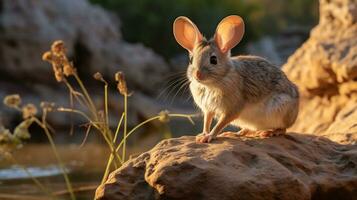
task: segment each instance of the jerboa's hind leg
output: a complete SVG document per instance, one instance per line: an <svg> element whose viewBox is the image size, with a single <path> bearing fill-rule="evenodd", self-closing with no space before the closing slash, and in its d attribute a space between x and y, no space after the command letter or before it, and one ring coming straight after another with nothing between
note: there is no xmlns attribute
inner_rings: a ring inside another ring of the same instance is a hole
<svg viewBox="0 0 357 200"><path fill-rule="evenodd" d="M294 98L287 94L281 93L283 94L278 94L271 97L268 101L266 105L266 120L269 121L271 130L278 129L285 129L289 127L293 124L296 119L298 112L298 99Z"/></svg>
<svg viewBox="0 0 357 200"><path fill-rule="evenodd" d="M221 133L220 135L219 133L219 137L223 137L238 136L236 137L243 136L250 136L255 134L255 132L245 128L242 128L240 131L236 132L232 132L230 131Z"/></svg>

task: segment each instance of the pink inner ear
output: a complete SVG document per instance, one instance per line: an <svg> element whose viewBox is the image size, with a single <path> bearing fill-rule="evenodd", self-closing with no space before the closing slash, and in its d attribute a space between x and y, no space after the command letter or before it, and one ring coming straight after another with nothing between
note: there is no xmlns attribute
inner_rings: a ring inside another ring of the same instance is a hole
<svg viewBox="0 0 357 200"><path fill-rule="evenodd" d="M196 39L196 34L193 28L188 24L184 24L183 29L184 36L186 40L190 43L192 43L193 40L193 43ZM190 46L192 45L194 44L190 44Z"/></svg>
<svg viewBox="0 0 357 200"><path fill-rule="evenodd" d="M239 43L243 36L244 32L244 23L242 19L238 16L229 16L222 20L218 26L216 32L215 39L217 44L222 52L225 53L227 52Z"/></svg>
<svg viewBox="0 0 357 200"><path fill-rule="evenodd" d="M187 18L185 17L180 17L175 20L174 25L174 35L177 42L183 47L189 51L192 52L193 49L196 42L202 39L202 36L195 25Z"/></svg>
<svg viewBox="0 0 357 200"><path fill-rule="evenodd" d="M233 26L229 24L223 26L221 31L223 34L221 36L221 43L223 44L222 49L223 52L227 52L229 49L228 48L234 44L231 43L233 43L236 32L234 26Z"/></svg>

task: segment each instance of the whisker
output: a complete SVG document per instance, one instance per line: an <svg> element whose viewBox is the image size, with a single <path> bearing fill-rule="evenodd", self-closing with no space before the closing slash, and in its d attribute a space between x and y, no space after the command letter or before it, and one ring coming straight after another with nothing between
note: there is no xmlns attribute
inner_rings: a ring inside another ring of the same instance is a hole
<svg viewBox="0 0 357 200"><path fill-rule="evenodd" d="M172 77L179 76L186 74L186 70L184 71L183 71L172 73L168 75L165 77L164 76L164 80L167 79L171 79Z"/></svg>
<svg viewBox="0 0 357 200"><path fill-rule="evenodd" d="M167 94L166 98L165 97L165 101L169 99L166 99L168 98L173 91L174 91L187 80L185 79L181 79L180 81L176 82L176 83L170 90Z"/></svg>
<svg viewBox="0 0 357 200"><path fill-rule="evenodd" d="M179 72L171 74L163 78L165 79L163 79L164 83L168 82L166 83L168 83L177 79L177 78L181 78L186 76L186 72L182 71L184 72Z"/></svg>
<svg viewBox="0 0 357 200"><path fill-rule="evenodd" d="M180 78L175 81L171 84L170 85L167 89L166 92L167 92L166 95L166 99L171 93L172 92L180 85L185 81L185 78L183 77L181 78Z"/></svg>
<svg viewBox="0 0 357 200"><path fill-rule="evenodd" d="M189 94L185 101L186 104L189 100L193 98L192 95L193 94ZM184 92L188 92L189 90L189 86L188 84Z"/></svg>
<svg viewBox="0 0 357 200"><path fill-rule="evenodd" d="M164 88L157 97L156 99L159 99L161 96L162 95L166 92L167 92L168 89L180 81L184 80L184 77L180 77L172 80L168 83L169 85Z"/></svg>
<svg viewBox="0 0 357 200"><path fill-rule="evenodd" d="M170 105L173 103L177 95L180 91L180 90L189 84L189 81L187 80L184 81L186 82L183 82L175 94L171 101Z"/></svg>

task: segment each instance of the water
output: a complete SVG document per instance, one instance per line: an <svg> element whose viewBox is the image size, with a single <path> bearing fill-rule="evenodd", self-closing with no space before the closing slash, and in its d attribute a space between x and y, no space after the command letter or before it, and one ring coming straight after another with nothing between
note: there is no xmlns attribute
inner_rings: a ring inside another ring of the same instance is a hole
<svg viewBox="0 0 357 200"><path fill-rule="evenodd" d="M28 173L25 171L23 167L16 165L12 165L14 166L10 166L10 168L6 169L0 169L0 181L7 180L23 179L27 179L31 178L30 175L31 173L31 176L40 178L41 177L55 176L59 175L63 172L62 171L58 166L54 165L52 165L44 167L26 167ZM66 172L68 173L71 171L68 169L66 169Z"/></svg>
<svg viewBox="0 0 357 200"><path fill-rule="evenodd" d="M13 156L18 163L13 163L3 160L0 161L0 199L48 199L44 192L38 188L31 178L23 169L24 167L49 190L53 193L55 193L57 198L62 199L69 199L67 190L61 169L58 165L50 145L48 144L25 144L24 147L14 152ZM76 192L77 199L92 199L94 195L95 189L99 184L103 173L108 153L107 147L100 143L87 143L84 147L80 148L78 144L66 145L58 145L58 151L63 161L74 189L81 189L81 192Z"/></svg>

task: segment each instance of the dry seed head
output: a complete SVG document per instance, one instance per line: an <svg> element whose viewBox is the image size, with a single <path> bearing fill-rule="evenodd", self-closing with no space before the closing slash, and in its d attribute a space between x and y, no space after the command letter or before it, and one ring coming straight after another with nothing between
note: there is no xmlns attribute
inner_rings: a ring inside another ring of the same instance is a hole
<svg viewBox="0 0 357 200"><path fill-rule="evenodd" d="M62 69L58 64L53 62L52 64L55 77L55 78L57 81L58 82L62 82L64 79L64 75Z"/></svg>
<svg viewBox="0 0 357 200"><path fill-rule="evenodd" d="M116 73L115 76L115 81L119 82L121 80L125 77L124 76L123 72L120 71Z"/></svg>
<svg viewBox="0 0 357 200"><path fill-rule="evenodd" d="M93 76L95 80L102 81L104 80L102 74L100 72L96 72Z"/></svg>
<svg viewBox="0 0 357 200"><path fill-rule="evenodd" d="M55 77L57 81L57 82L61 82L65 79L64 78L62 71L55 71Z"/></svg>
<svg viewBox="0 0 357 200"><path fill-rule="evenodd" d="M115 75L115 80L118 82L117 87L120 93L120 94L124 95L128 95L127 85L125 79L124 73L122 72L117 72Z"/></svg>
<svg viewBox="0 0 357 200"><path fill-rule="evenodd" d="M16 138L21 139L28 139L30 138L30 134L28 129L32 123L34 121L30 119L27 119L22 122L15 128L13 136L14 135Z"/></svg>
<svg viewBox="0 0 357 200"><path fill-rule="evenodd" d="M42 57L42 60L50 62L52 61L52 52L48 51L44 53Z"/></svg>
<svg viewBox="0 0 357 200"><path fill-rule="evenodd" d="M159 113L159 121L163 122L164 123L170 122L169 121L169 112L166 110L162 111Z"/></svg>
<svg viewBox="0 0 357 200"><path fill-rule="evenodd" d="M72 66L72 64L67 61L67 63L66 61L63 65L63 71L64 75L68 77L68 76L73 75L76 73L76 69Z"/></svg>
<svg viewBox="0 0 357 200"><path fill-rule="evenodd" d="M10 95L5 96L4 100L3 98L3 102L6 106L14 108L18 108L20 106L21 102L21 97L17 94L14 94Z"/></svg>
<svg viewBox="0 0 357 200"><path fill-rule="evenodd" d="M42 109L47 111L50 112L54 110L55 108L55 103L51 102L46 102L44 101L40 103L40 105Z"/></svg>
<svg viewBox="0 0 357 200"><path fill-rule="evenodd" d="M63 71L62 68L61 62L59 58L59 57L54 55L51 62L55 77L55 79L59 82L63 81L64 77Z"/></svg>
<svg viewBox="0 0 357 200"><path fill-rule="evenodd" d="M0 143L8 143L10 140L11 142L11 140L13 136L10 131L1 125L0 126Z"/></svg>
<svg viewBox="0 0 357 200"><path fill-rule="evenodd" d="M65 50L64 43L62 40L58 40L54 42L53 43L51 46L51 51L56 55L58 55L65 54Z"/></svg>
<svg viewBox="0 0 357 200"><path fill-rule="evenodd" d="M44 53L42 57L42 59L51 63L53 68L55 77L58 82L62 82L64 80L65 76L75 75L76 73L76 68L73 67L72 63L68 61L68 59L65 54L65 46L63 41L59 40L54 42L51 46L51 50Z"/></svg>
<svg viewBox="0 0 357 200"><path fill-rule="evenodd" d="M26 105L22 107L23 119L27 119L36 115L37 113L37 109L35 105L33 104L26 104Z"/></svg>

